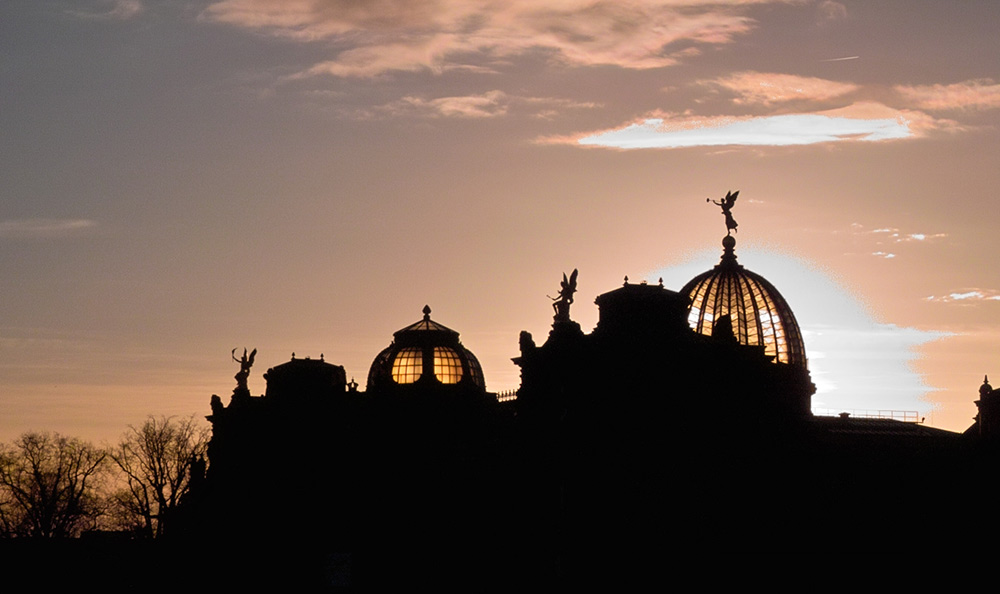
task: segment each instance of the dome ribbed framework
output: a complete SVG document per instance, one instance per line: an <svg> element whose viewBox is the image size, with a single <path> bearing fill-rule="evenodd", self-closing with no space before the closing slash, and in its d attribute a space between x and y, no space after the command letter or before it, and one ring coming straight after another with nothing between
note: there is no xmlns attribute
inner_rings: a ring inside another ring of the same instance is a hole
<svg viewBox="0 0 1000 594"><path fill-rule="evenodd" d="M481 365L474 354L463 346L459 339L459 333L430 319L430 308L425 306L423 319L394 333L393 343L376 356L369 371L368 390L386 385L403 386L431 382L444 385L473 385L482 391L486 389Z"/></svg>
<svg viewBox="0 0 1000 594"><path fill-rule="evenodd" d="M733 333L740 344L763 346L765 354L774 357L774 361L806 367L807 361L801 333L792 311L782 296L769 281L738 264L734 253L735 241L730 235L722 241L725 251L719 264L711 270L695 277L680 290L681 294L688 296L691 302L688 319L691 328L702 334L712 335L716 325L724 316L729 316Z"/></svg>

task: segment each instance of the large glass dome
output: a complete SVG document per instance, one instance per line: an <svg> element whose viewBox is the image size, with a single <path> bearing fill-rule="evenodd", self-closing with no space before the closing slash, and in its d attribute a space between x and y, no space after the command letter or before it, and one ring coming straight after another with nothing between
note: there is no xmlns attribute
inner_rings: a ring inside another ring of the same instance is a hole
<svg viewBox="0 0 1000 594"><path fill-rule="evenodd" d="M430 319L430 308L425 305L423 319L394 333L393 343L379 354L373 362L369 372L367 389L372 390L380 387L436 384L451 385L472 385L484 390L485 384L481 367L475 356L459 342L459 333Z"/></svg>
<svg viewBox="0 0 1000 594"><path fill-rule="evenodd" d="M724 253L719 264L709 271L695 277L680 290L681 294L688 296L691 302L688 318L689 325L697 332L711 336L718 327L728 332L728 325L739 344L762 346L766 355L773 356L773 361L806 367L807 360L800 330L790 307L771 283L737 263L735 252L735 238L728 236L723 239Z"/></svg>

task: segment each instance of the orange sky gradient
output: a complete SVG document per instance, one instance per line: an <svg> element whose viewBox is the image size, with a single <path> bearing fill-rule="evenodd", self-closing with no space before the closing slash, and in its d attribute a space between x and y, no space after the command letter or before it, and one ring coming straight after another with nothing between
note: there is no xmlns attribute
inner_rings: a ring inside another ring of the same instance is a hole
<svg viewBox="0 0 1000 594"><path fill-rule="evenodd" d="M363 385L373 357L427 305L481 359L489 390L516 389L518 333L546 336L562 272L581 270L572 317L589 331L597 321L593 298L630 280L663 280L672 290L719 259L725 227L717 207L704 202L738 189L739 262L774 282L798 317L818 392L813 403L822 411L887 409L915 411L935 426L961 431L970 426L983 374L1000 374L1000 276L995 263L1000 127L1000 4L920 1L512 1L40 0L0 6L0 441L28 430L53 430L94 440L111 440L147 415L208 415L211 394L228 395L234 386L233 347L259 349L250 391L264 392L263 372L297 354L340 364Z"/></svg>

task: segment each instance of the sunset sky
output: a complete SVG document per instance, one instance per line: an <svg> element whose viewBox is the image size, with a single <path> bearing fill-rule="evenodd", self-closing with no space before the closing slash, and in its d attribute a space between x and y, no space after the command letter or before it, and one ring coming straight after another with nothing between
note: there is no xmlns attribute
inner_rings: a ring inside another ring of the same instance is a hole
<svg viewBox="0 0 1000 594"><path fill-rule="evenodd" d="M517 388L518 332L545 339L562 273L579 268L579 290L571 314L588 332L598 320L593 298L629 280L660 279L672 290L718 261L725 224L717 206L705 203L737 189L738 261L778 286L802 325L820 411L887 409L916 411L935 426L961 431L970 425L983 374L1000 375L1000 269L997 265L1000 173L1000 2L881 1L305 0L11 0L0 6L0 441L34 428L109 441L149 414L208 415L211 394L227 398L235 384L231 349L258 348L250 391L264 392L263 372L297 354L340 364L363 385L373 357L429 303L433 319L460 332L463 344L480 357L490 391Z"/></svg>

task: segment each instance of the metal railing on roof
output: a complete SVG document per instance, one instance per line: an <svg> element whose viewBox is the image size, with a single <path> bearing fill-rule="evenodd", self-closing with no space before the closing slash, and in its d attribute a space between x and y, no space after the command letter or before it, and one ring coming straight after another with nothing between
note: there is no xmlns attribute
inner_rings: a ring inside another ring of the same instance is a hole
<svg viewBox="0 0 1000 594"><path fill-rule="evenodd" d="M812 411L814 415L821 416L839 416L847 413L852 418L875 419L888 419L912 423L918 423L922 422L919 411L896 410L882 409L844 409L814 408Z"/></svg>

